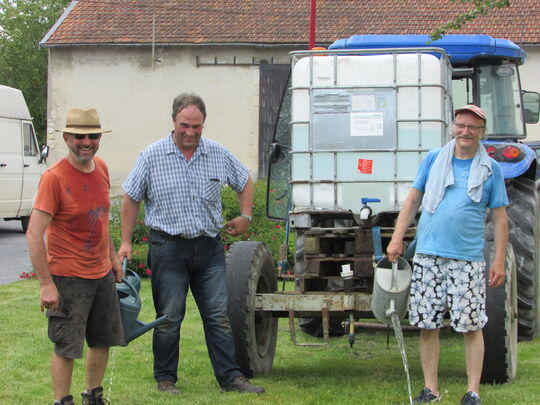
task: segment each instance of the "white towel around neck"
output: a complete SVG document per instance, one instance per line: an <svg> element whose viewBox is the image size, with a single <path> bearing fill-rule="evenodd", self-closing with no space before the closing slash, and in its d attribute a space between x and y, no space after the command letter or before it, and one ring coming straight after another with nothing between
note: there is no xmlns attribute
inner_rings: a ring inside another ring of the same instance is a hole
<svg viewBox="0 0 540 405"><path fill-rule="evenodd" d="M453 185L455 181L452 166L452 158L454 157L455 143L455 138L443 147L432 165L426 185L422 203L424 209L433 214L444 196L446 187ZM477 202L481 200L483 189L483 183L492 174L492 161L482 144L480 144L472 160L468 181L467 192L472 201Z"/></svg>

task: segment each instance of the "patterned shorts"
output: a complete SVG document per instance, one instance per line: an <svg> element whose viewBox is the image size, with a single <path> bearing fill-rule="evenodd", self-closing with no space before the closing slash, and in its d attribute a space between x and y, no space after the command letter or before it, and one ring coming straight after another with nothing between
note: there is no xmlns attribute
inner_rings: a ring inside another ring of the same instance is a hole
<svg viewBox="0 0 540 405"><path fill-rule="evenodd" d="M413 272L410 292L409 315L410 324L425 329L437 329L442 327L444 314L449 310L450 316L450 325L456 332L469 332L481 329L487 323L487 317L485 311L485 261L466 261L421 254L416 254L413 260Z"/></svg>

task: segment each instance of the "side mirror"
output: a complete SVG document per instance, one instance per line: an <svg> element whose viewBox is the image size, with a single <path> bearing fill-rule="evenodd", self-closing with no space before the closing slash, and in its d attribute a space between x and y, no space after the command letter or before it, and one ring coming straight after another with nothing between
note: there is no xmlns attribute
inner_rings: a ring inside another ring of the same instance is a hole
<svg viewBox="0 0 540 405"><path fill-rule="evenodd" d="M281 149L281 145L277 142L273 142L270 146L270 153L269 157L271 162L274 163L277 161L281 153L282 147Z"/></svg>
<svg viewBox="0 0 540 405"><path fill-rule="evenodd" d="M527 91L523 91L522 95L524 116L525 123L530 124L534 124L539 122L540 114L540 93L536 92Z"/></svg>
<svg viewBox="0 0 540 405"><path fill-rule="evenodd" d="M49 146L47 145L45 145L41 148L40 157L39 163L43 163L45 161L49 154Z"/></svg>

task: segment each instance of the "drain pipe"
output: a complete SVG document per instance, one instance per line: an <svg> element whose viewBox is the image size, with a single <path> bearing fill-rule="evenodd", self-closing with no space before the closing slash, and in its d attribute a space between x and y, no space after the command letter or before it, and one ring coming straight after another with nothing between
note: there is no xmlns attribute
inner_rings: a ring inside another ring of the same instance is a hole
<svg viewBox="0 0 540 405"><path fill-rule="evenodd" d="M315 42L316 20L316 0L311 0L310 15L310 27L309 46L309 50L313 49L315 46Z"/></svg>

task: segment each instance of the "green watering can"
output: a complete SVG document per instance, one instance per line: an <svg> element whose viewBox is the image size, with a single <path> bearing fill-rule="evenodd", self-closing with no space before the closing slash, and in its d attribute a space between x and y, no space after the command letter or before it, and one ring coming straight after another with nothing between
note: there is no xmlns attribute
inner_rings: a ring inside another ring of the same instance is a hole
<svg viewBox="0 0 540 405"><path fill-rule="evenodd" d="M125 346L131 341L157 326L167 320L167 316L163 316L153 321L146 324L137 319L141 308L141 301L139 293L140 289L140 278L137 273L127 268L127 258L123 259L123 272L124 276L121 283L117 283L116 287L120 303L120 309L124 332Z"/></svg>

